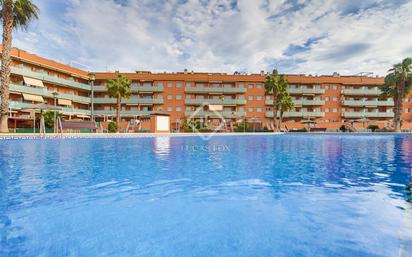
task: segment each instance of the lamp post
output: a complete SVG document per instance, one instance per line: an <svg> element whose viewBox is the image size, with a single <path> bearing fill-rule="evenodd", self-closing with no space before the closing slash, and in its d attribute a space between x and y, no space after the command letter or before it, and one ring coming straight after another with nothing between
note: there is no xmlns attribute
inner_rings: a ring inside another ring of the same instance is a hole
<svg viewBox="0 0 412 257"><path fill-rule="evenodd" d="M225 121L224 114L224 107L223 109L224 104L224 100L225 96L223 95L221 95L220 98L222 102L222 111L221 109L222 114L222 116L221 114L223 124L225 128L226 131Z"/></svg>
<svg viewBox="0 0 412 257"><path fill-rule="evenodd" d="M54 100L54 116L53 131L55 134L57 131L56 121L57 115L56 116L57 103L57 99L58 93L59 92L55 91L51 94L53 94Z"/></svg>
<svg viewBox="0 0 412 257"><path fill-rule="evenodd" d="M93 73L88 74L90 75L90 79L91 93L91 120L94 121L95 121L94 110L94 88L95 74Z"/></svg>

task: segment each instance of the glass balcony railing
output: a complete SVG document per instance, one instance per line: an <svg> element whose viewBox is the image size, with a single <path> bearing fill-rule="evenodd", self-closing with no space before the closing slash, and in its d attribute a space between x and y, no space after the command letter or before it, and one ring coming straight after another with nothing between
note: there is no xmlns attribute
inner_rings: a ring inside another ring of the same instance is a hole
<svg viewBox="0 0 412 257"><path fill-rule="evenodd" d="M325 89L317 88L288 88L289 95L290 94L323 94L325 93Z"/></svg>
<svg viewBox="0 0 412 257"><path fill-rule="evenodd" d="M65 114L71 114L73 115L78 114L87 115L91 115L91 111L86 109L80 109L65 107L58 107L61 108L61 112ZM26 103L24 102L10 101L9 106L9 107L13 109L36 108L37 104Z"/></svg>
<svg viewBox="0 0 412 257"><path fill-rule="evenodd" d="M164 87L161 85L151 86L147 86L147 85L145 86L131 86L131 91L132 93L145 92L162 92L164 91ZM105 86L94 86L93 88L94 92L107 92L107 87Z"/></svg>
<svg viewBox="0 0 412 257"><path fill-rule="evenodd" d="M60 78L46 74L33 71L25 68L13 67L11 69L11 73L14 74L30 77L50 83L54 84L58 84L69 87L79 89L90 91L91 89L90 85L73 81L72 80Z"/></svg>
<svg viewBox="0 0 412 257"><path fill-rule="evenodd" d="M298 112L294 111L296 112L285 112L283 117L298 117L305 118L320 117L324 117L325 115L325 113L323 112L312 112L304 111ZM266 112L266 117L273 117L273 112Z"/></svg>
<svg viewBox="0 0 412 257"><path fill-rule="evenodd" d="M368 95L377 96L382 94L382 91L377 88L372 88L374 89L344 89L340 92L344 95Z"/></svg>
<svg viewBox="0 0 412 257"><path fill-rule="evenodd" d="M394 117L394 113L392 112L344 112L343 114L342 112L342 117L347 118L392 118Z"/></svg>
<svg viewBox="0 0 412 257"><path fill-rule="evenodd" d="M127 99L122 99L122 104L163 104L163 99L153 98L131 98ZM115 104L117 103L117 99L113 98L94 98L94 103L97 104Z"/></svg>
<svg viewBox="0 0 412 257"><path fill-rule="evenodd" d="M129 110L123 110L120 112L121 116L136 116L145 115L149 115L153 112L151 111L147 111ZM100 116L107 115L112 116L116 115L116 110L95 110L94 113L95 115Z"/></svg>
<svg viewBox="0 0 412 257"><path fill-rule="evenodd" d="M313 106L324 105L325 103L325 101L323 100L293 100L295 106L304 106L302 105ZM265 104L268 105L273 105L273 100L265 100Z"/></svg>
<svg viewBox="0 0 412 257"><path fill-rule="evenodd" d="M223 116L225 118L235 118L244 117L246 116L246 112L242 111L218 111L214 112L210 111L205 111L201 110L199 111L186 111L185 114L186 117L213 117L218 118Z"/></svg>
<svg viewBox="0 0 412 257"><path fill-rule="evenodd" d="M11 84L9 88L11 92L24 93L38 95L49 98L54 98L53 92L49 91L45 88L36 87L32 87L19 85ZM70 100L74 102L86 104L90 104L91 103L91 99L89 97L79 96L71 94L67 94L58 92L57 98L60 99L65 99Z"/></svg>
<svg viewBox="0 0 412 257"><path fill-rule="evenodd" d="M224 105L244 105L246 104L246 100L244 99L223 99L225 100L217 99L186 99L185 102L186 105L200 105L205 104Z"/></svg>
<svg viewBox="0 0 412 257"><path fill-rule="evenodd" d="M362 106L360 107L367 106L394 106L394 101L392 100L344 100L342 104L345 106Z"/></svg>
<svg viewBox="0 0 412 257"><path fill-rule="evenodd" d="M210 87L200 86L197 86L193 87L187 87L185 88L185 92L192 93L223 93L221 94L228 93L246 93L247 89L243 87L230 87L226 86L222 87Z"/></svg>

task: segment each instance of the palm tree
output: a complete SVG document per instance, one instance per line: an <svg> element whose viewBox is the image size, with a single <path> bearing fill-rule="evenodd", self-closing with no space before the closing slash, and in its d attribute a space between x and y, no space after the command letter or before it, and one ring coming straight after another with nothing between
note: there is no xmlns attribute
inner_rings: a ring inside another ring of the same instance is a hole
<svg viewBox="0 0 412 257"><path fill-rule="evenodd" d="M283 95L280 101L280 114L279 119L278 128L280 128L283 118L284 112L286 112L292 110L294 107L294 103L290 95L285 91L287 94Z"/></svg>
<svg viewBox="0 0 412 257"><path fill-rule="evenodd" d="M403 103L404 98L409 94L412 88L412 58L406 58L400 63L394 65L388 72L389 72L385 78L384 84L380 86L383 95L386 96L393 97L395 106L394 107L394 114L395 132L401 132L402 123Z"/></svg>
<svg viewBox="0 0 412 257"><path fill-rule="evenodd" d="M117 78L112 80L109 80L106 85L108 92L109 96L117 99L116 118L117 125L118 131L119 133L120 114L121 106L121 102L122 98L129 98L131 93L131 81L127 78L123 76L118 72L117 73Z"/></svg>
<svg viewBox="0 0 412 257"><path fill-rule="evenodd" d="M10 73L11 59L10 53L12 46L12 33L14 28L28 29L27 28L31 20L37 19L39 10L38 7L29 0L0 0L1 8L0 13L0 17L3 21L2 53L1 60L2 61L1 68L1 82L0 95L1 99L0 114L0 133L8 133L8 120L9 98Z"/></svg>
<svg viewBox="0 0 412 257"><path fill-rule="evenodd" d="M271 74L266 77L265 86L265 90L267 95L273 95L273 104L272 102L274 117L273 115L274 121L275 130L279 130L281 121L282 120L284 111L287 111L293 108L293 102L287 90L288 88L288 82L285 75L280 75L276 69L274 69ZM279 119L278 117L279 114Z"/></svg>

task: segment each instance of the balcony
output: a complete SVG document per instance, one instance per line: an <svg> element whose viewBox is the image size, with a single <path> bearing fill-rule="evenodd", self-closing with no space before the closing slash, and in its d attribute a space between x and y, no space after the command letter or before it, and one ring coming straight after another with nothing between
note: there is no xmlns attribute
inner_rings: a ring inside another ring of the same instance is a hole
<svg viewBox="0 0 412 257"><path fill-rule="evenodd" d="M49 98L54 98L53 92L49 91L45 88L35 87L26 86L11 84L10 87L10 91L13 92L21 93L25 93L43 96ZM57 98L60 99L65 99L70 100L74 102L86 104L90 104L91 103L91 99L89 97L79 96L71 94L67 94L58 92Z"/></svg>
<svg viewBox="0 0 412 257"><path fill-rule="evenodd" d="M303 112L298 112L294 111L296 112L285 112L283 117L287 118L288 117L296 117L305 118L320 117L324 117L325 115L325 113L323 112L307 112L309 111ZM273 112L266 112L266 117L270 118L271 116L273 119Z"/></svg>
<svg viewBox="0 0 412 257"><path fill-rule="evenodd" d="M137 105L146 105L159 104L163 104L163 99L155 98L130 98L128 99L122 99L122 104ZM115 98L94 98L94 103L97 104L115 104L117 103L117 99Z"/></svg>
<svg viewBox="0 0 412 257"><path fill-rule="evenodd" d="M209 117L207 118L213 117L218 118L222 116L225 118L235 118L244 117L246 116L246 112L242 111L218 111L214 112L210 111L204 111L202 110L197 112L195 111L186 111L185 114L186 117Z"/></svg>
<svg viewBox="0 0 412 257"><path fill-rule="evenodd" d="M129 110L122 110L120 113L121 116L136 116L145 115L149 115L153 112L151 111L147 111ZM115 116L116 114L116 110L95 110L94 113L97 116L105 116L103 115L110 116Z"/></svg>
<svg viewBox="0 0 412 257"><path fill-rule="evenodd" d="M224 105L244 105L246 104L246 100L244 99L223 99L225 100L217 99L186 99L185 102L186 105L200 105L205 104Z"/></svg>
<svg viewBox="0 0 412 257"><path fill-rule="evenodd" d="M342 104L342 105L347 106L363 107L368 106L394 106L394 101L392 100L381 101L377 100L344 100Z"/></svg>
<svg viewBox="0 0 412 257"><path fill-rule="evenodd" d="M85 115L91 115L91 111L86 109L78 109L66 107L58 107L61 108L61 112L65 114L69 114L74 115L78 114ZM37 104L25 103L24 102L10 101L9 106L12 109L23 109L36 108Z"/></svg>
<svg viewBox="0 0 412 257"><path fill-rule="evenodd" d="M305 100L301 99L303 100L293 100L295 106L320 106L325 104L325 101L323 100ZM268 105L273 105L273 100L265 100L265 104Z"/></svg>
<svg viewBox="0 0 412 257"><path fill-rule="evenodd" d="M11 69L11 73L23 76L25 76L37 79L53 84L57 84L73 88L85 90L90 91L91 89L90 85L77 82L67 79L59 78L55 76L51 76L47 74L36 72L33 71L25 68L13 67Z"/></svg>
<svg viewBox="0 0 412 257"><path fill-rule="evenodd" d="M394 117L394 113L392 112L344 112L343 114L342 112L342 117L347 118L392 118Z"/></svg>
<svg viewBox="0 0 412 257"><path fill-rule="evenodd" d="M190 93L214 93L227 94L232 93L230 94L242 93L246 93L247 89L243 87L230 87L226 86L222 87L211 87L197 86L195 87L187 87L185 88L185 92Z"/></svg>
<svg viewBox="0 0 412 257"><path fill-rule="evenodd" d="M316 94L324 94L325 92L325 90L320 88L288 88L289 95L290 94L307 94L311 95Z"/></svg>
<svg viewBox="0 0 412 257"><path fill-rule="evenodd" d="M152 86L133 86L132 84L131 88L131 92L133 93L144 92L162 92L164 91L164 87L162 85ZM107 87L105 86L94 86L93 88L94 92L107 92Z"/></svg>
<svg viewBox="0 0 412 257"><path fill-rule="evenodd" d="M365 95L378 96L382 94L382 93L378 88L374 88L372 89L343 89L341 93L344 95Z"/></svg>

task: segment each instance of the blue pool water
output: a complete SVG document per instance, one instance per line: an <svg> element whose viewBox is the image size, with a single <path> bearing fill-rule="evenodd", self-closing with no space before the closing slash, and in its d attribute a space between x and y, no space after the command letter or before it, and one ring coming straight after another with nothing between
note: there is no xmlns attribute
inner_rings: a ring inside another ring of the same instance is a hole
<svg viewBox="0 0 412 257"><path fill-rule="evenodd" d="M412 136L386 135L284 135L280 136L218 136L205 141L198 137L173 137L110 139L0 140L0 256L212 256L407 256L412 256L412 197L406 188L411 179L412 157Z"/></svg>

